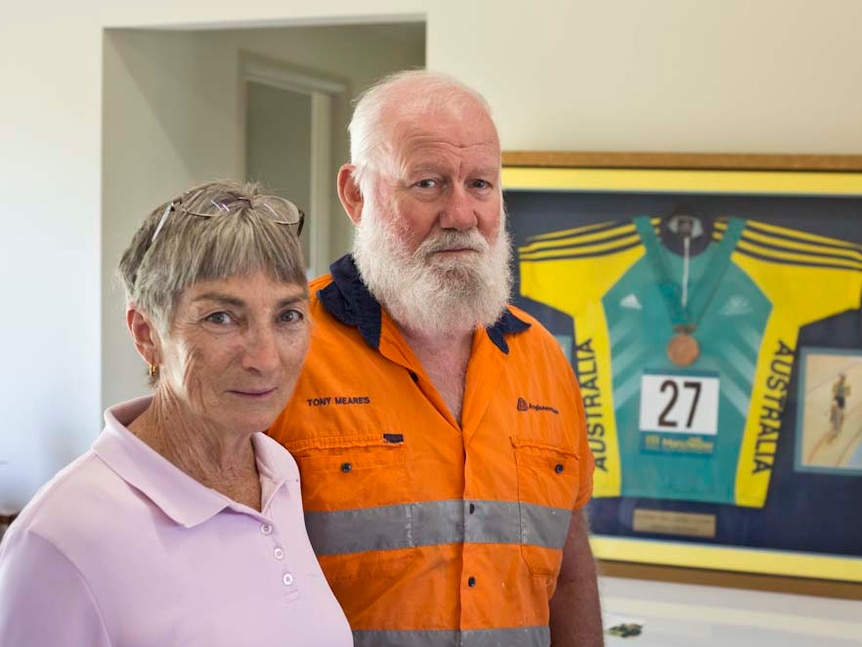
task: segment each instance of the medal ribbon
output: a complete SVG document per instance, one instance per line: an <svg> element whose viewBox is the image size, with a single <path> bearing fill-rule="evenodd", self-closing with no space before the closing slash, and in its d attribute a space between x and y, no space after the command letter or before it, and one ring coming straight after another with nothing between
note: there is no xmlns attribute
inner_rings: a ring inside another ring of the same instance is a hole
<svg viewBox="0 0 862 647"><path fill-rule="evenodd" d="M650 218L645 215L632 219L647 251L647 255L660 278L659 289L667 303L674 328L681 328L689 332L695 329L706 310L720 282L729 263L732 252L740 239L745 226L744 221L734 218L730 218L721 241L717 245L711 241L706 249L716 248L712 251L714 257L702 275L698 289L689 303L683 304L680 285L672 279L666 259L668 252L656 234Z"/></svg>

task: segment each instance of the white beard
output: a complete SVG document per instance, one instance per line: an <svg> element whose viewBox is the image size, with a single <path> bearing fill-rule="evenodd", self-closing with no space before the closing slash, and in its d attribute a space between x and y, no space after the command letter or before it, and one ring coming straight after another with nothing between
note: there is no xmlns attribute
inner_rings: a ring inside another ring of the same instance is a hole
<svg viewBox="0 0 862 647"><path fill-rule="evenodd" d="M428 238L412 253L406 250L396 230L380 219L376 201L366 199L361 220L355 231L353 254L363 282L399 325L414 333L436 336L467 332L479 326L491 326L502 314L508 302L512 281L509 263L511 254L509 237L502 225L496 238L491 244L475 229L468 231L444 230ZM475 249L477 254L463 253L457 258L438 257L435 253L442 249Z"/></svg>

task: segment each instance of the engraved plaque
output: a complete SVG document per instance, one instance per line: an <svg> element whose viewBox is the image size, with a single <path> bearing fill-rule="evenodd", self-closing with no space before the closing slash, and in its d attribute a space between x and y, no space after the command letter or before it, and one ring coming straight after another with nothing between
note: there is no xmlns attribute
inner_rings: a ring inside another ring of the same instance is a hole
<svg viewBox="0 0 862 647"><path fill-rule="evenodd" d="M636 532L708 538L714 538L716 534L716 516L712 514L674 512L642 509L634 509L632 528Z"/></svg>

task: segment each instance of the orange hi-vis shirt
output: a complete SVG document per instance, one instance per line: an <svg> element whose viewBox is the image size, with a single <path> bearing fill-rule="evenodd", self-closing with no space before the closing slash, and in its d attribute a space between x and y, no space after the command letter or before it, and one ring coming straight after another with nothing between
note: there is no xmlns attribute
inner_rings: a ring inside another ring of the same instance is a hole
<svg viewBox="0 0 862 647"><path fill-rule="evenodd" d="M351 625L357 647L519 646L546 647L550 644L549 601L554 592L572 511L583 506L591 497L593 462L587 441L584 411L576 379L556 340L534 318L511 306L495 325L474 334L460 426L392 321L363 285L349 255L332 265L332 274L312 281L312 339L310 352L290 404L269 430L297 459L308 532L324 572Z"/></svg>

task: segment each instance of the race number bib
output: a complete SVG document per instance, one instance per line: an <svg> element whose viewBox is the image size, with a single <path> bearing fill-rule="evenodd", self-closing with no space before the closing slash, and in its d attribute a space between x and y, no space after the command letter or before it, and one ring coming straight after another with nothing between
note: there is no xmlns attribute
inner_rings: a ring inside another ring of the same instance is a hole
<svg viewBox="0 0 862 647"><path fill-rule="evenodd" d="M656 373L644 372L641 381L639 427L642 432L715 436L718 431L719 377L714 373Z"/></svg>

